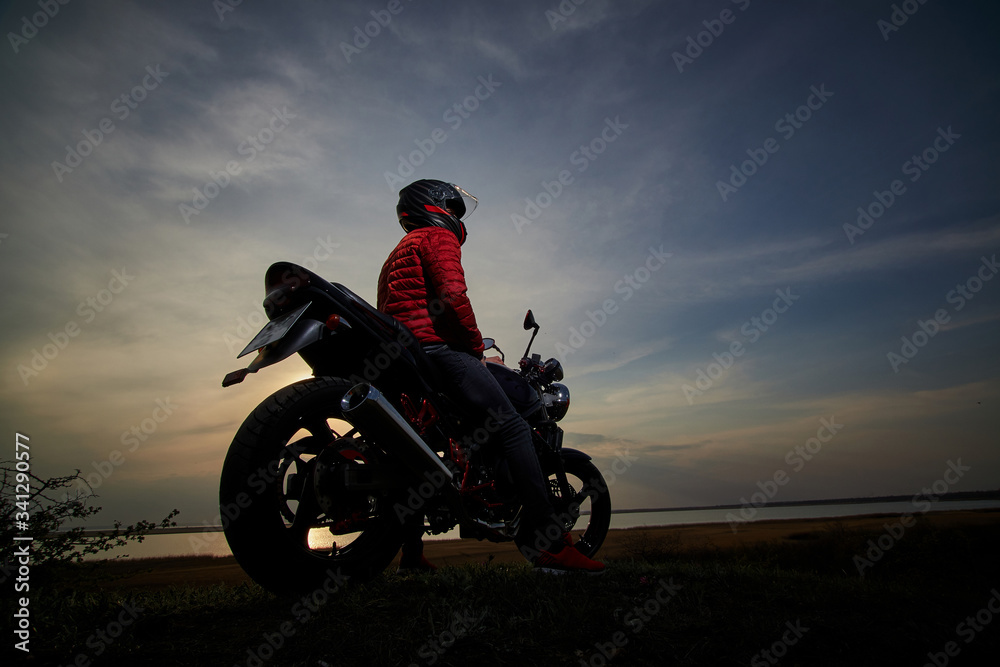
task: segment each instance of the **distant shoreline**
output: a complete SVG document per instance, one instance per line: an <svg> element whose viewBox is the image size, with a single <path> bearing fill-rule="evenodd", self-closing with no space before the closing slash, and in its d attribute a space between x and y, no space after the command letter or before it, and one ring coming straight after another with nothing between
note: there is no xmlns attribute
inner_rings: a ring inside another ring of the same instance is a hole
<svg viewBox="0 0 1000 667"><path fill-rule="evenodd" d="M889 496L811 500L801 501L777 501L756 505L737 504L705 506L694 506L663 508L631 508L612 510L612 515L667 513L691 511L707 511L738 510L748 507L766 508L827 506L888 503L911 501L916 495L895 495ZM934 503L991 500L1000 500L1000 489L992 491L979 491L950 493L938 497ZM154 529L149 535L188 534L206 532L219 532L223 530L223 525L204 525L200 526L181 526ZM112 530L110 526L82 531L84 536L94 536L104 534Z"/></svg>
<svg viewBox="0 0 1000 667"><path fill-rule="evenodd" d="M802 507L822 505L839 505L902 502L911 500L921 494L901 495L870 497L792 501L768 501L759 507ZM651 513L686 511L727 510L744 508L747 504L729 504L731 505L697 506L674 508L646 509L629 509L613 510L611 514ZM1000 489L993 491L959 492L939 496L935 502L945 502L983 500L1000 500Z"/></svg>

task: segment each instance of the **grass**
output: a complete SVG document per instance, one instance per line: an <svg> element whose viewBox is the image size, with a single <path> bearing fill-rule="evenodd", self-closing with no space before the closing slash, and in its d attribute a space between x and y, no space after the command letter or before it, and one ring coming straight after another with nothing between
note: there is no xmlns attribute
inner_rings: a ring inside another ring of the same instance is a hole
<svg viewBox="0 0 1000 667"><path fill-rule="evenodd" d="M628 558L612 561L604 577L552 577L536 574L525 565L495 564L444 568L436 574L400 577L390 573L362 587L348 587L310 609L301 598L278 598L253 585L168 588L162 591L86 590L65 583L66 572L32 594L34 664L69 664L81 653L94 664L183 665L495 665L525 662L532 665L776 665L760 652L774 649L783 665L924 665L951 640L961 649L955 664L991 664L1000 649L1000 613L968 641L956 632L960 622L984 609L1000 582L998 525L943 528L921 523L911 528L861 577L854 562L883 532L858 533L835 523L786 541L726 549L690 548L673 540L650 541L637 532L629 537ZM142 608L114 639L109 634L129 608Z"/></svg>

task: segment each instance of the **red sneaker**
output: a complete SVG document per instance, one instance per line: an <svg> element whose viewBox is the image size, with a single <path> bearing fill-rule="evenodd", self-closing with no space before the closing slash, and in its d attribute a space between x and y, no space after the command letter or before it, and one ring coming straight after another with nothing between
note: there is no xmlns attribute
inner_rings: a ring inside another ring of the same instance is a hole
<svg viewBox="0 0 1000 667"><path fill-rule="evenodd" d="M542 551L534 562L535 570L541 572L549 574L563 574L575 572L591 575L599 575L604 573L605 564L589 558L577 550L575 546L566 546L557 553L553 554L549 552Z"/></svg>

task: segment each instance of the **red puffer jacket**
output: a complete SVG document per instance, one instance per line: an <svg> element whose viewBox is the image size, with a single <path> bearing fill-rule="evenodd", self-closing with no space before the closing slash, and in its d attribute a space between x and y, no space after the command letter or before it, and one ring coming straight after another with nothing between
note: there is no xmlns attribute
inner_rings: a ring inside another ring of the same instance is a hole
<svg viewBox="0 0 1000 667"><path fill-rule="evenodd" d="M409 232L399 243L384 264L378 281L377 308L405 324L422 344L446 343L456 349L469 352L478 358L482 357L484 345L467 292L459 242L454 232L438 227L423 227Z"/></svg>

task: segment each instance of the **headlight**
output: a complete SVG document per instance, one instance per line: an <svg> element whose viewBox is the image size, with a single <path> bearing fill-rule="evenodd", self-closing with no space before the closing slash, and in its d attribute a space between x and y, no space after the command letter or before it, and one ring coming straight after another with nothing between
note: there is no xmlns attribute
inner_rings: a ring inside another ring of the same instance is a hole
<svg viewBox="0 0 1000 667"><path fill-rule="evenodd" d="M543 391L542 396L549 418L555 421L561 420L567 413L570 403L570 396L568 388L564 385L555 383Z"/></svg>
<svg viewBox="0 0 1000 667"><path fill-rule="evenodd" d="M546 361L542 368L542 371L546 381L551 382L560 382L564 377L564 373L560 362L556 358L551 358Z"/></svg>

